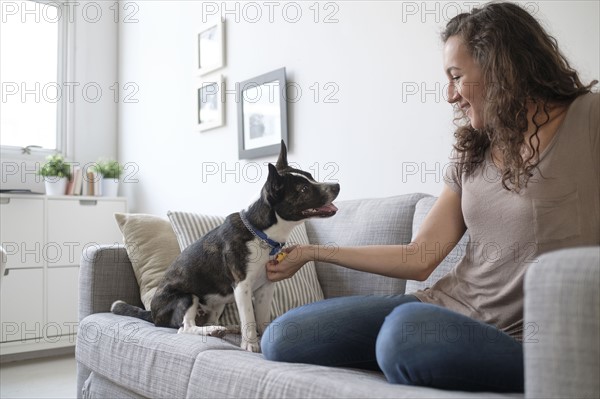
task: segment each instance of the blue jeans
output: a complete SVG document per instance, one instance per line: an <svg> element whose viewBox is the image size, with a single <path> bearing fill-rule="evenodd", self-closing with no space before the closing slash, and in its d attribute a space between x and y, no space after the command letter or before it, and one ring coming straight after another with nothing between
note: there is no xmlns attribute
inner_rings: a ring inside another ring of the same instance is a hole
<svg viewBox="0 0 600 399"><path fill-rule="evenodd" d="M267 360L365 369L383 371L389 383L425 386L443 389L473 391L522 392L524 387L523 349L521 343L494 327L435 305L422 303L412 295L392 296L360 296L333 298L294 309L273 321L263 335L261 345L264 356Z"/></svg>

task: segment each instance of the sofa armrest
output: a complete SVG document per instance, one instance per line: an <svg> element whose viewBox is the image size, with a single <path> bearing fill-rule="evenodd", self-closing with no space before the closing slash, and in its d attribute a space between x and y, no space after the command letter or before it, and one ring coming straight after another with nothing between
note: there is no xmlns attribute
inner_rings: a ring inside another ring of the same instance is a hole
<svg viewBox="0 0 600 399"><path fill-rule="evenodd" d="M539 262L530 266L525 279L525 317L524 345L525 367L525 392L527 398L573 398L600 398L600 350L599 346L600 332L600 247L586 247L561 250L545 254L539 257Z"/></svg>
<svg viewBox="0 0 600 399"><path fill-rule="evenodd" d="M130 261L124 246L120 245L103 245L88 247L82 255L79 280L79 321L91 314L110 311L110 307L114 301L119 299L136 306L143 307L140 297L139 287Z"/></svg>

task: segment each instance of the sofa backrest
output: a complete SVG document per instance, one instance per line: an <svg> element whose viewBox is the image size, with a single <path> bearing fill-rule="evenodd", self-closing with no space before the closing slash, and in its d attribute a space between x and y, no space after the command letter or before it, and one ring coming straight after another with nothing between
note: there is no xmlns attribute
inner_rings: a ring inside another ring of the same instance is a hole
<svg viewBox="0 0 600 399"><path fill-rule="evenodd" d="M437 198L426 194L416 193L385 198L343 201L338 203L339 213L331 219L315 219L307 221L306 226L309 241L316 244L327 245L333 249L337 246L351 246L385 244L405 244L411 242ZM390 278L352 270L324 262L316 262L316 269L325 298L352 295L364 295L371 294L380 295L409 293L430 287L453 268L464 255L469 237L466 232L457 245L435 270L429 278L423 282Z"/></svg>
<svg viewBox="0 0 600 399"><path fill-rule="evenodd" d="M335 217L327 219L313 219L306 222L306 229L310 243L326 245L332 248L342 246L354 246L384 244L408 244L412 238L413 218L417 201L430 196L426 194L415 193L384 198L342 201L336 204L339 210ZM329 298L341 296L375 294L380 295L405 293L405 280L390 278L348 269L328 263L316 262L316 268L318 276L325 298Z"/></svg>

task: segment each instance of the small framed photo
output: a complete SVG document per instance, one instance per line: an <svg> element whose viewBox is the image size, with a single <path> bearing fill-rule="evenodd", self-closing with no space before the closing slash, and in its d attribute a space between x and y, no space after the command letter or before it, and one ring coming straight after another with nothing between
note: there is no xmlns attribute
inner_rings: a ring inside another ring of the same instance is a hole
<svg viewBox="0 0 600 399"><path fill-rule="evenodd" d="M217 22L210 24L204 29L197 34L197 46L198 74L202 76L221 68L225 65L225 35L224 22L219 19Z"/></svg>
<svg viewBox="0 0 600 399"><path fill-rule="evenodd" d="M204 80L197 88L197 126L201 132L219 127L224 126L224 105L222 99L223 87L224 83L222 75L220 75L214 79Z"/></svg>
<svg viewBox="0 0 600 399"><path fill-rule="evenodd" d="M286 79L285 67L239 83L236 88L238 103L237 111L238 115L238 150L240 159L247 159L279 154L281 139L288 143L287 112Z"/></svg>

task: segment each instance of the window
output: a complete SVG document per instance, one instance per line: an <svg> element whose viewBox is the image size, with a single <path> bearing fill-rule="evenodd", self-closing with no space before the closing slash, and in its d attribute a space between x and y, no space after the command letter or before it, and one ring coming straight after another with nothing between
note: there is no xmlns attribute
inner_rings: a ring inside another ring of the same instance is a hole
<svg viewBox="0 0 600 399"><path fill-rule="evenodd" d="M3 153L30 153L65 152L65 107L66 37L67 24L63 9L59 2L29 1L2 1L2 19L0 29L0 69L1 95L0 142Z"/></svg>

